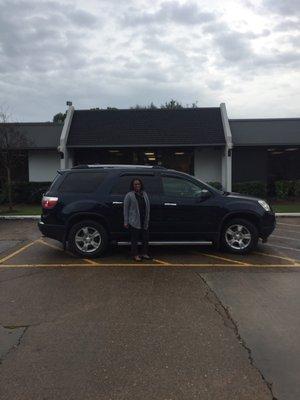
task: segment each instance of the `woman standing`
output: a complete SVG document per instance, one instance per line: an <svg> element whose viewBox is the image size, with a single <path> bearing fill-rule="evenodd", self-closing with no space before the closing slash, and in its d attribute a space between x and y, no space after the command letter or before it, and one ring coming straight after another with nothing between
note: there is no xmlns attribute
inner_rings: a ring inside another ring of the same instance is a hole
<svg viewBox="0 0 300 400"><path fill-rule="evenodd" d="M140 179L133 179L130 185L130 191L126 195L124 201L124 228L130 229L131 237L131 247L132 255L135 261L142 261L143 258L148 260L153 259L148 254L149 230L148 232L150 212L150 202L147 194L144 190L143 184ZM142 241L142 255L138 255L138 243L140 236Z"/></svg>

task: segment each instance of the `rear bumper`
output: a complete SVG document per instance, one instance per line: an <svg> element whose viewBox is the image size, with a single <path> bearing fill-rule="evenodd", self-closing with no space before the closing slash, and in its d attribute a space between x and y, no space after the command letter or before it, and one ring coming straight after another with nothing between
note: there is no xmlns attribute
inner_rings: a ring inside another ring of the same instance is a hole
<svg viewBox="0 0 300 400"><path fill-rule="evenodd" d="M38 225L39 229L44 236L63 242L64 241L65 233L65 228L63 225L59 225L45 224L44 222L40 221L39 220Z"/></svg>

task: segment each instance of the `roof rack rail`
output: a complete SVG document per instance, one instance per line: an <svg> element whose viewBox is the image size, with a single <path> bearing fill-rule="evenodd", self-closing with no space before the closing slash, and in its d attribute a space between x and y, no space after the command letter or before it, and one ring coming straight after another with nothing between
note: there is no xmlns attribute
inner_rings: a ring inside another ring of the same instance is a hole
<svg viewBox="0 0 300 400"><path fill-rule="evenodd" d="M140 168L159 169L166 169L165 167L156 165L153 166L149 165L144 165L118 164L81 164L70 168L73 169L80 169L99 168Z"/></svg>

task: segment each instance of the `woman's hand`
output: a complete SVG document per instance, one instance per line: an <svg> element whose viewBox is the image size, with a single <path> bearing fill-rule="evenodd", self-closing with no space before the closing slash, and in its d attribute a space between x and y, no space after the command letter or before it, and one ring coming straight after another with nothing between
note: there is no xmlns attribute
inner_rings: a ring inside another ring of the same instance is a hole
<svg viewBox="0 0 300 400"><path fill-rule="evenodd" d="M129 226L128 224L124 224L124 226L127 230Z"/></svg>

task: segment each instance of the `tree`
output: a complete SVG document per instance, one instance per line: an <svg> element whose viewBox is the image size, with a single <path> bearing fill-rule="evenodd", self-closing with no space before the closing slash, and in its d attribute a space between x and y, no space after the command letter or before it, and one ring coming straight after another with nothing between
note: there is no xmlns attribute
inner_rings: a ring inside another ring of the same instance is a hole
<svg viewBox="0 0 300 400"><path fill-rule="evenodd" d="M177 100L171 99L170 101L165 103L165 104L160 107L162 109L180 109L184 108L181 103L180 104Z"/></svg>
<svg viewBox="0 0 300 400"><path fill-rule="evenodd" d="M62 112L55 114L53 117L53 122L56 123L63 124L66 117L66 112L64 113L60 113Z"/></svg>
<svg viewBox="0 0 300 400"><path fill-rule="evenodd" d="M146 106L143 106L138 104L137 103L135 107L131 107L130 109L135 110L144 109L142 110L149 109L147 110L152 109L156 109L159 107L155 106L156 105L152 102L151 101L150 105Z"/></svg>
<svg viewBox="0 0 300 400"><path fill-rule="evenodd" d="M184 106L179 102L176 100L172 99L164 104L163 104L159 107L158 107L152 102L147 106L137 104L133 107L132 107L129 109L136 110L142 110L159 109L157 108L164 109L172 109L177 110L175 109L192 108L198 108L198 106L197 101L192 103L191 105L187 104Z"/></svg>
<svg viewBox="0 0 300 400"><path fill-rule="evenodd" d="M9 207L9 210L12 210L13 206L12 201L12 169L15 167L23 153L25 148L29 146L29 141L24 135L19 132L14 124L8 122L9 118L6 112L0 111L0 166L4 173L4 183L7 191L7 195Z"/></svg>

